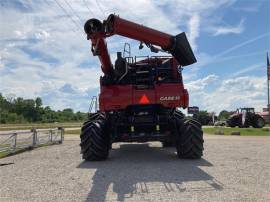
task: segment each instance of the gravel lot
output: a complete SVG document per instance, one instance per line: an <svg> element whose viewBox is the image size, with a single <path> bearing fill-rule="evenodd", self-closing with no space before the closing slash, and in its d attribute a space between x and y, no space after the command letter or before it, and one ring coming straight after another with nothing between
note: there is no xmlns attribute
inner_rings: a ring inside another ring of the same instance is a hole
<svg viewBox="0 0 270 202"><path fill-rule="evenodd" d="M173 148L163 149L159 143L141 144L114 144L109 161L101 162L83 162L79 153L79 141L77 136L66 136L65 144L39 148L0 160L0 201L118 201L270 201L270 137L253 137L219 136L205 135L205 153L202 160L180 160L175 157Z"/></svg>

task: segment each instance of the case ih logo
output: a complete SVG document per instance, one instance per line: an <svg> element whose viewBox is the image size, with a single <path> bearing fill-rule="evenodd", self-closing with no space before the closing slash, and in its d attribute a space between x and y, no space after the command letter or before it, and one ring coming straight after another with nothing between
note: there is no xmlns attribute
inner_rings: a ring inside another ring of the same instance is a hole
<svg viewBox="0 0 270 202"><path fill-rule="evenodd" d="M162 96L161 98L160 96L160 101L169 101L180 100L180 96Z"/></svg>

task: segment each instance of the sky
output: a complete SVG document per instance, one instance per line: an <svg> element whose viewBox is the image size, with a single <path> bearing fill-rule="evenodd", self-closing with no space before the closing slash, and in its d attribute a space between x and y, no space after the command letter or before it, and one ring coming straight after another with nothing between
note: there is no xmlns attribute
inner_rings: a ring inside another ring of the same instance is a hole
<svg viewBox="0 0 270 202"><path fill-rule="evenodd" d="M189 92L190 98L190 106L199 106L201 110L206 110L217 113L224 109L232 111L239 107L255 107L256 111L261 111L267 104L266 56L266 52L270 50L270 0L135 0L120 0L116 1L102 0L0 0L0 92L7 97L17 97L30 98L41 97L44 105L49 105L52 109L59 110L66 108L72 108L76 111L87 111L90 103L91 97L99 93L99 78L102 74L98 58L91 55L90 44L83 31L84 22L91 18L106 19L109 14L114 13L125 19L136 22L173 35L186 32L197 59L197 63L184 68L183 73L184 83ZM124 37L114 36L106 40L113 61L115 60L117 51L123 51L124 42L130 43L132 55L154 55L146 49L138 50L139 42Z"/></svg>

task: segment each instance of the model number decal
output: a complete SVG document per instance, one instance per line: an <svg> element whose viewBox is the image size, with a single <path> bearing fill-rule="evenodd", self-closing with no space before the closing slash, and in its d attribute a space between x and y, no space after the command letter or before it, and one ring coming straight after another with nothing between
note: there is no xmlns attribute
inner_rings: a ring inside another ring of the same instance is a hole
<svg viewBox="0 0 270 202"><path fill-rule="evenodd" d="M167 101L180 100L180 96L162 96L161 98L160 96L160 101Z"/></svg>

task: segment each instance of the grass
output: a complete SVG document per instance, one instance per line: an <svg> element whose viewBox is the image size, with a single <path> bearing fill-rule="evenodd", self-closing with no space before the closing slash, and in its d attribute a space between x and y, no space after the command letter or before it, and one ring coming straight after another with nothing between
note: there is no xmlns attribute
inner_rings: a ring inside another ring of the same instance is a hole
<svg viewBox="0 0 270 202"><path fill-rule="evenodd" d="M29 147L21 148L17 148L16 150L12 150L8 151L0 152L0 159L6 157L18 154L23 152L32 150L36 148L46 147L52 145L59 144L59 142L52 142L54 143L49 143L37 145L38 146L33 147L29 145Z"/></svg>
<svg viewBox="0 0 270 202"><path fill-rule="evenodd" d="M51 128L62 127L67 128L78 127L79 127L83 124L80 122L72 122L70 123L38 123L20 124L1 124L0 127L0 131L17 130L26 130L34 128L42 129Z"/></svg>
<svg viewBox="0 0 270 202"><path fill-rule="evenodd" d="M9 154L10 156L10 152L0 152L0 158L3 158L8 156Z"/></svg>
<svg viewBox="0 0 270 202"><path fill-rule="evenodd" d="M214 134L218 132L223 132L225 136L226 135L231 135L232 132L241 132L239 133L243 136L270 136L270 129L268 128L258 129L260 128L236 128L218 127L213 127L211 128L203 128L204 133L210 134ZM76 129L78 130L73 130L65 131L65 134L79 135L81 131L80 129Z"/></svg>
<svg viewBox="0 0 270 202"><path fill-rule="evenodd" d="M65 135L66 134L79 135L81 133L81 129L76 129L78 130L71 130L65 131Z"/></svg>
<svg viewBox="0 0 270 202"><path fill-rule="evenodd" d="M73 122L69 123L48 123L28 124L1 124L0 127L0 131L15 130L25 130L29 129L36 128L40 129L61 127L68 128L77 127L81 127L82 122ZM270 129L265 128L261 129L255 128L237 128L217 127L212 127L210 128L203 128L204 133L210 134L214 134L218 132L223 132L225 136L226 135L231 135L232 131L237 131L241 133L241 135L246 136L270 136ZM76 130L71 130L65 131L65 134L70 134L79 135L81 131L80 129L74 129Z"/></svg>
<svg viewBox="0 0 270 202"><path fill-rule="evenodd" d="M2 152L0 152L0 159L6 157L21 153L27 151L34 149L30 147L26 147L28 148L19 148L15 150L6 151Z"/></svg>
<svg viewBox="0 0 270 202"><path fill-rule="evenodd" d="M218 127L214 127L210 128L203 128L204 133L210 134L223 133L225 134L223 135L231 135L232 132L240 132L241 136L270 136L270 129L268 128L236 128Z"/></svg>

